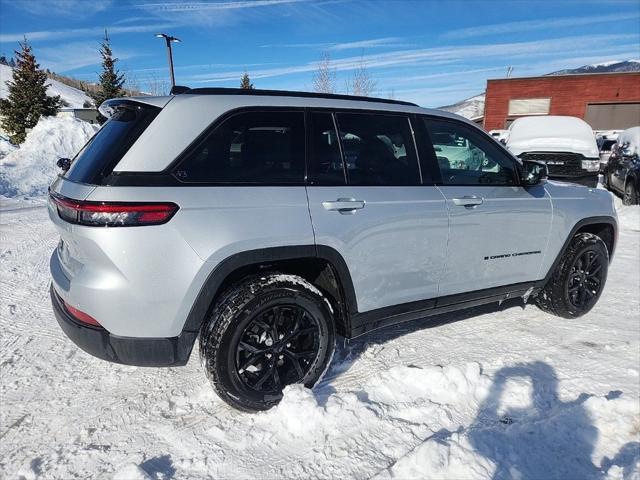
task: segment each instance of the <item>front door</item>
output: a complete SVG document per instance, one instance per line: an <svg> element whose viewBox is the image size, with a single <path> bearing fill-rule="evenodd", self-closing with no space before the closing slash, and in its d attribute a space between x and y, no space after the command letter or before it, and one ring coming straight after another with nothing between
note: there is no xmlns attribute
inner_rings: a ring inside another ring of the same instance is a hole
<svg viewBox="0 0 640 480"><path fill-rule="evenodd" d="M405 115L379 113L335 113L320 111L308 114L308 194L310 211L317 244L335 248L345 260L352 278L359 312L363 312L436 297L445 259L448 229L447 207L443 196L436 187L423 185L409 118ZM340 133L336 135L336 124Z"/></svg>
<svg viewBox="0 0 640 480"><path fill-rule="evenodd" d="M422 132L430 139L432 162L440 177L440 189L445 197L450 219L450 233L446 264L440 286L439 295L444 296L537 280L547 273L539 271L546 245L552 218L551 201L542 184L525 188L521 186L515 160L495 141L475 127L456 120L420 117L426 130Z"/></svg>

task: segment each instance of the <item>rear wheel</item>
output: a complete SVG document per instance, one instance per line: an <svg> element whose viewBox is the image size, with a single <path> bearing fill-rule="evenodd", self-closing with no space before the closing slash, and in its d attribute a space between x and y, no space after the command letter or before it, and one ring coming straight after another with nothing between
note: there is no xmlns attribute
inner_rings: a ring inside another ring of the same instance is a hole
<svg viewBox="0 0 640 480"><path fill-rule="evenodd" d="M633 205L638 204L638 193L636 190L633 180L628 180L626 186L625 184L625 189L623 197L623 205Z"/></svg>
<svg viewBox="0 0 640 480"><path fill-rule="evenodd" d="M249 277L224 292L215 306L212 315L202 328L200 335L200 354L207 374L219 396L230 405L245 411L265 410L280 402L284 386L295 383L301 383L310 388L318 382L328 367L335 348L335 332L331 305L318 289L299 276L272 273L261 276Z"/></svg>
<svg viewBox="0 0 640 480"><path fill-rule="evenodd" d="M535 299L536 304L543 310L558 316L566 318L574 318L583 315L592 309L597 302L603 290L607 277L609 258L607 247L601 238L589 233L580 233L575 235L548 282Z"/></svg>

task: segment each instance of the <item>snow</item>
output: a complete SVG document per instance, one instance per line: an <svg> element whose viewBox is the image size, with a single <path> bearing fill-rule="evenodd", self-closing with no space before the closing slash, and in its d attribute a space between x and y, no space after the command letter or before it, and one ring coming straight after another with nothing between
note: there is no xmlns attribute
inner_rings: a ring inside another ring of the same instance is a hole
<svg viewBox="0 0 640 480"><path fill-rule="evenodd" d="M549 116L534 116L517 118L509 127L509 134L506 146L515 156L525 152L539 151L556 152L570 152L579 153L588 158L599 158L599 152L594 132L586 122L576 117L547 115Z"/></svg>
<svg viewBox="0 0 640 480"><path fill-rule="evenodd" d="M0 158L0 195L11 197L21 195L31 196L42 195L46 192L49 185L60 171L55 162L62 157L72 158L97 131L98 126L70 117L43 117L27 136L25 142L18 148L13 148L7 155ZM0 146L0 150L6 148L4 141Z"/></svg>
<svg viewBox="0 0 640 480"><path fill-rule="evenodd" d="M17 147L10 142L9 140L4 137L0 136L0 160L10 153L14 151Z"/></svg>
<svg viewBox="0 0 640 480"><path fill-rule="evenodd" d="M84 92L53 79L48 79L47 84L49 87L47 90L47 94L51 96L60 95L63 100L69 104L70 108L83 108L85 102L93 103L93 100ZM12 79L12 67L0 63L0 98L7 98L9 93L6 83Z"/></svg>
<svg viewBox="0 0 640 480"><path fill-rule="evenodd" d="M113 478L117 479L282 478L523 478L582 478L637 479L640 474L640 270L640 207L625 207L616 199L620 223L619 243L602 298L590 314L574 320L556 318L517 300L417 321L377 331L340 346L325 379L312 391L297 385L287 387L282 403L268 412L248 415L232 409L215 396L199 363L197 345L188 366L168 369L140 368L107 363L82 352L67 339L54 320L48 295L48 258L59 239L48 219L44 199L0 199L0 476L4 478Z"/></svg>
<svg viewBox="0 0 640 480"><path fill-rule="evenodd" d="M455 104L441 107L439 109L457 114L471 120L483 117L484 113L485 93L483 93L463 100Z"/></svg>
<svg viewBox="0 0 640 480"><path fill-rule="evenodd" d="M628 145L625 149L625 155L633 156L634 155L640 155L640 125L626 130L619 134L617 141L618 145Z"/></svg>

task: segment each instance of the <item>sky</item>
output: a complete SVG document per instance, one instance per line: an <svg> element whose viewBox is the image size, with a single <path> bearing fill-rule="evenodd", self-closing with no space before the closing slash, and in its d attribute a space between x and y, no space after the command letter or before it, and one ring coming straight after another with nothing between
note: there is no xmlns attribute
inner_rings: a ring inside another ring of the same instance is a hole
<svg viewBox="0 0 640 480"><path fill-rule="evenodd" d="M11 56L25 35L42 67L79 79L95 81L100 70L99 45L106 27L119 67L133 87L147 92L168 83L166 47L154 34L164 32L181 39L174 47L176 84L194 87L236 87L246 70L257 88L311 91L313 75L321 56L327 53L336 72L337 93L344 93L355 69L363 64L376 83L375 95L411 101L426 107L444 106L483 92L487 79L505 77L509 66L513 67L512 76L533 76L561 69L615 60L640 59L640 0L516 0L512 1L454 0L217 0L183 1L135 0L0 0L0 55Z"/></svg>

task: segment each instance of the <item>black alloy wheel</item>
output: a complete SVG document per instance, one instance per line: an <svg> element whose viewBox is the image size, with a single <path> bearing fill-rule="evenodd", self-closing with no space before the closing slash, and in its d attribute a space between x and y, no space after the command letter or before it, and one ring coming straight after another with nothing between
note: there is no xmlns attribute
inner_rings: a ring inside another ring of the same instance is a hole
<svg viewBox="0 0 640 480"><path fill-rule="evenodd" d="M208 319L201 328L199 341L200 353L207 375L220 398L235 408L246 411L256 411L270 409L282 399L284 386L296 383L311 388L318 383L329 367L335 348L334 306L316 286L300 276L275 272L270 272L262 275L251 275L226 289L219 297Z"/></svg>
<svg viewBox="0 0 640 480"><path fill-rule="evenodd" d="M256 314L245 329L236 347L236 372L242 382L248 387L259 392L278 393L284 386L298 382L304 378L319 354L320 340L320 326L317 320L303 307L291 304L285 304L268 308Z"/></svg>
<svg viewBox="0 0 640 480"><path fill-rule="evenodd" d="M599 252L595 250L586 250L574 261L567 284L567 293L570 303L579 310L588 310L598 297L602 284L603 262L608 261L603 258Z"/></svg>

